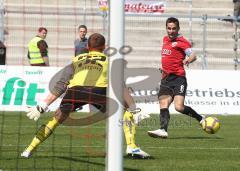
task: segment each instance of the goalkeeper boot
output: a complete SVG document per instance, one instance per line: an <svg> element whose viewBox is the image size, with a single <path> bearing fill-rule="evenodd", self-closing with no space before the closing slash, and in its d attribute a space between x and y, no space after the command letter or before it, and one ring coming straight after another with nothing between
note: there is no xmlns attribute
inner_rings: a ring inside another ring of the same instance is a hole
<svg viewBox="0 0 240 171"><path fill-rule="evenodd" d="M168 137L168 133L163 129L159 129L152 131L148 131L148 135L151 137L156 138L167 138Z"/></svg>
<svg viewBox="0 0 240 171"><path fill-rule="evenodd" d="M133 158L133 159L137 158L138 159L146 159L150 158L150 155L139 148L140 147L133 148L129 146L127 146L126 152L127 156L129 156Z"/></svg>
<svg viewBox="0 0 240 171"><path fill-rule="evenodd" d="M27 158L31 158L29 157L33 154L29 151L26 150L21 153L21 157Z"/></svg>

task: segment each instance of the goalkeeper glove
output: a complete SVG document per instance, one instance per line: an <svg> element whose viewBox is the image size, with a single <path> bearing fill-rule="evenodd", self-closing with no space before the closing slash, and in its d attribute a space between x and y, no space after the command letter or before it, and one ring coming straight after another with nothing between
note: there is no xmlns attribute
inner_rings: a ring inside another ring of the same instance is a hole
<svg viewBox="0 0 240 171"><path fill-rule="evenodd" d="M27 117L30 119L34 119L32 120L37 121L42 113L43 113L47 110L48 106L45 102L42 102L42 103L38 105L33 107L29 107L27 111Z"/></svg>
<svg viewBox="0 0 240 171"><path fill-rule="evenodd" d="M135 124L137 124L143 120L150 117L150 115L142 110L143 109L137 108L133 110L130 110L128 109L129 112L133 113L133 119Z"/></svg>

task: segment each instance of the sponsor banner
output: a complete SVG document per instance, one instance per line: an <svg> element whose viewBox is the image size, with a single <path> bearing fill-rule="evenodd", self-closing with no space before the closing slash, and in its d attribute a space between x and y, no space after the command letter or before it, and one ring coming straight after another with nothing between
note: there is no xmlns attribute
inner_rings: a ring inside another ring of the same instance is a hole
<svg viewBox="0 0 240 171"><path fill-rule="evenodd" d="M237 85L240 85L240 80L236 78L238 78L240 74L240 71L231 71L209 70L187 70L188 85L187 92L185 100L185 104L191 107L201 114L240 114L240 87ZM159 90L159 86L157 86L153 89L149 90L134 89L134 87L129 87L133 91L132 95L136 99L141 96L145 96L144 102L140 101L139 106L143 108L147 111L151 113L159 113L160 108L158 103L157 94ZM173 103L170 107L170 113L179 113L174 110L174 106Z"/></svg>
<svg viewBox="0 0 240 171"><path fill-rule="evenodd" d="M164 0L161 1L157 0L125 0L125 13L135 14L133 13L144 14L148 13L155 14L161 14L165 11L166 5L166 1ZM108 0L98 0L98 4L100 11L102 11L104 12L108 10Z"/></svg>
<svg viewBox="0 0 240 171"><path fill-rule="evenodd" d="M163 1L155 0L125 0L125 13L133 13L144 14L148 13L157 14L162 14L164 12L166 5L166 1L162 0Z"/></svg>
<svg viewBox="0 0 240 171"><path fill-rule="evenodd" d="M45 98L49 91L48 84L53 75L61 68L53 67L38 67L24 66L26 67L20 66L9 66L0 66L0 111L22 111L26 110L26 106L35 106L40 101Z"/></svg>
<svg viewBox="0 0 240 171"><path fill-rule="evenodd" d="M240 75L240 71L230 71L208 70L198 70L192 71L187 72L188 82L188 87L187 96L185 102L185 104L193 107L197 111L201 114L240 114L240 80L238 79Z"/></svg>
<svg viewBox="0 0 240 171"><path fill-rule="evenodd" d="M185 102L185 104L191 107L201 114L240 114L240 81L238 78L240 74L240 71L203 70L187 70L188 86ZM35 106L40 101L44 99L49 92L48 84L53 75L59 71L62 67L47 67L15 66L0 66L0 111L22 111L26 110L26 106ZM129 87L132 91L132 95L139 105L150 113L159 113L159 106L157 96L159 89L159 85L152 85L150 89L145 90L140 87ZM127 85L131 85L132 82L138 82L144 80L146 76L132 77L127 80ZM61 100L60 98L57 102L51 105L50 109L55 110L58 106ZM177 113L174 109L174 105L170 105L170 113ZM137 100L143 96L140 101Z"/></svg>

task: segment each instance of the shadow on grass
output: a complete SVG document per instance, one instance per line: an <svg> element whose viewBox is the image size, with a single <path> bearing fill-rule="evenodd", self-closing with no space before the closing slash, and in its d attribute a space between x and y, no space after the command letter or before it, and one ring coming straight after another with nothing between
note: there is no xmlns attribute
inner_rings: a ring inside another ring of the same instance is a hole
<svg viewBox="0 0 240 171"><path fill-rule="evenodd" d="M94 162L89 160L89 158L103 158L104 160L105 156L94 156L82 155L80 156L69 157L61 156L38 156L32 157L29 159L27 159L19 157L18 159L22 160L21 159L28 161L26 160L30 161L30 159L34 160L38 159L36 160L43 159L49 159L49 161L53 158L58 159L74 162L80 162L86 164L98 166L105 167L105 163L99 162ZM124 167L123 170L126 171L139 171L141 170L135 169ZM4 160L12 161L16 161L17 159L15 158L5 158ZM30 170L35 171L35 169L31 168L28 169ZM136 160L144 160L142 159L133 159ZM50 168L45 168L46 170ZM102 161L105 162L105 161L106 160ZM37 168L36 170L38 170Z"/></svg>
<svg viewBox="0 0 240 171"><path fill-rule="evenodd" d="M124 159L131 160L147 160L145 161L149 160L153 160L156 159L152 156L151 156L148 158L142 159L144 158L139 158L133 157L126 155L125 154Z"/></svg>
<svg viewBox="0 0 240 171"><path fill-rule="evenodd" d="M88 160L80 159L76 157L55 157L57 158L67 160L69 161L80 162L86 163L99 166L105 167L105 164L98 162L92 162ZM128 168L124 167L124 171L138 171L140 170ZM96 157L98 156L80 156L78 157L91 158L97 158L100 156ZM101 156L100 158L105 158L105 156Z"/></svg>

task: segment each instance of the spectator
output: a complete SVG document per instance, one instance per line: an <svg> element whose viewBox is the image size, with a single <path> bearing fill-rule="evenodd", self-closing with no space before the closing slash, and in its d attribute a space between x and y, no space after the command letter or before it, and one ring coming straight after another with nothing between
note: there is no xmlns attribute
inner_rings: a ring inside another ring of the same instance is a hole
<svg viewBox="0 0 240 171"><path fill-rule="evenodd" d="M47 30L45 27L41 27L38 29L38 33L28 44L28 56L29 62L31 66L49 66L48 50L48 46L45 40L44 39L46 38L47 34Z"/></svg>
<svg viewBox="0 0 240 171"><path fill-rule="evenodd" d="M84 25L80 25L78 28L79 38L77 38L74 42L75 52L75 56L80 55L78 54L86 53L88 52L87 48L87 44L88 40L86 37L87 31L87 27Z"/></svg>
<svg viewBox="0 0 240 171"><path fill-rule="evenodd" d="M232 38L233 36L233 39L237 40L238 38L239 37L234 35L237 35L237 28L239 24L240 18L239 19L240 13L240 0L233 0L234 7L233 12L233 17L234 17L232 21L234 32ZM237 47L234 47L234 51L236 48Z"/></svg>
<svg viewBox="0 0 240 171"><path fill-rule="evenodd" d="M234 5L234 9L233 14L236 19L238 19L238 18L240 15L240 0L233 0Z"/></svg>

